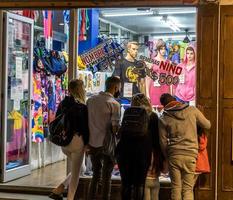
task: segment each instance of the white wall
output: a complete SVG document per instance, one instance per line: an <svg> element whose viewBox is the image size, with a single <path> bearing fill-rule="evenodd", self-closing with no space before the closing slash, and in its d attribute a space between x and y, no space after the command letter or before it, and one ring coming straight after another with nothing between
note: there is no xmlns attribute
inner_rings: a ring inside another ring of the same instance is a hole
<svg viewBox="0 0 233 200"><path fill-rule="evenodd" d="M53 144L47 139L44 139L46 140L42 143L32 143L31 150L31 164L32 170L35 169L37 169L45 166L65 159L66 157L62 152L60 147Z"/></svg>

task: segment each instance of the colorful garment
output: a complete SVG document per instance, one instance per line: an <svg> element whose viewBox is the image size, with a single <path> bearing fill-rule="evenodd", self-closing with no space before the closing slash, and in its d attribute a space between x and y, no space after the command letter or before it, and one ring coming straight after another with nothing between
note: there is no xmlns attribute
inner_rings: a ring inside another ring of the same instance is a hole
<svg viewBox="0 0 233 200"><path fill-rule="evenodd" d="M178 85L175 89L174 87L175 92L175 96L184 101L189 102L195 100L196 76L196 63L194 62L191 68L187 69L187 57L185 54L184 61L178 66L182 67L182 73L180 76L180 80ZM195 48L191 46L194 50L194 54L195 52Z"/></svg>
<svg viewBox="0 0 233 200"><path fill-rule="evenodd" d="M45 141L44 140L43 121L42 103L41 92L42 91L41 84L41 78L39 73L35 73L34 75L33 73L33 98L34 102L32 112L32 142L36 142L36 143Z"/></svg>
<svg viewBox="0 0 233 200"><path fill-rule="evenodd" d="M11 120L13 121L13 128L11 129L12 133L7 144L7 163L11 161L19 160L21 155L20 154L26 150L26 133L27 135L26 128L26 120L20 113L16 111L13 111L8 113L8 121ZM8 130L9 131L8 134L11 132Z"/></svg>
<svg viewBox="0 0 233 200"><path fill-rule="evenodd" d="M189 44L189 43L180 42L179 44L180 46L180 57L181 61L184 59L185 55L185 50Z"/></svg>
<svg viewBox="0 0 233 200"><path fill-rule="evenodd" d="M166 85L168 84L160 85L157 80L155 82L151 79L149 79L149 94L150 100L152 105L155 106L161 105L160 102L160 96L164 93L170 93L170 86ZM169 73L165 70L159 68L159 66L154 64L152 67L153 72L156 72L158 76L162 73L168 74Z"/></svg>

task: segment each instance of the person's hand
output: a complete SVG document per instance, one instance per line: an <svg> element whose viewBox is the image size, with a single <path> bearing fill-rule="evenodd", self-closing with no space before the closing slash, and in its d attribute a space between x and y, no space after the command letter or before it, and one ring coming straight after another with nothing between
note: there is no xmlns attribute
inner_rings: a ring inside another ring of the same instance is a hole
<svg viewBox="0 0 233 200"><path fill-rule="evenodd" d="M85 146L84 150L88 156L89 151L90 153L90 148L89 144Z"/></svg>

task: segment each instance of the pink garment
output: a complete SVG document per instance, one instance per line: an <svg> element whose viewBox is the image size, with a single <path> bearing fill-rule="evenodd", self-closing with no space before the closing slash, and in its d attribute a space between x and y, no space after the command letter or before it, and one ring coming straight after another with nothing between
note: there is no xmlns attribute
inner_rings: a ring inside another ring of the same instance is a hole
<svg viewBox="0 0 233 200"><path fill-rule="evenodd" d="M164 85L156 86L153 80L151 79L150 78L149 85L149 94L152 106L162 105L160 103L160 96L164 93L170 93L170 86L166 85L166 84ZM159 75L161 73L169 74L168 73L166 70L160 69L158 65L153 65L152 68L153 72L155 72Z"/></svg>
<svg viewBox="0 0 233 200"><path fill-rule="evenodd" d="M182 74L184 77L184 81L182 84L180 80L180 82L176 88L174 88L175 90L175 96L176 96L182 100L185 101L191 101L195 100L196 76L196 64L194 63L192 67L188 70L187 67L187 57L185 52L184 62L178 65L183 68L181 76ZM195 49L192 45L191 47L194 49L194 53L195 53ZM195 57L194 58L195 60Z"/></svg>
<svg viewBox="0 0 233 200"><path fill-rule="evenodd" d="M48 10L46 10L43 12L44 20L44 35L47 40L49 37L52 37L52 11Z"/></svg>

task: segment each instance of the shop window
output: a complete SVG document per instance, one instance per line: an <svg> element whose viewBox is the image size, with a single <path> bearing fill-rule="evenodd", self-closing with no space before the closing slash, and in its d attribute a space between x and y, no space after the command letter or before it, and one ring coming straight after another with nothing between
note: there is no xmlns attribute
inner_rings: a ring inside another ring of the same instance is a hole
<svg viewBox="0 0 233 200"><path fill-rule="evenodd" d="M89 30L85 29L88 36L85 41L79 40L79 60L80 58L78 78L84 80L89 95L93 95L104 89L104 83L107 77L113 74L120 76L122 81L121 102L124 108L131 103L130 102L132 95L139 92L145 93L150 100L155 112L160 115L162 111L162 107L159 100L162 93L169 93L175 96L177 100L191 105L195 105L196 93L196 8L191 7L183 8L159 8L142 9L132 8L112 8L90 9L86 10L89 17ZM120 65L125 69L121 69L121 73L117 74L116 69L119 63L126 59L129 52L126 47L131 41L137 50L136 55L130 55L133 59L128 66ZM168 174L161 176L161 180L169 181ZM103 48L103 54L96 54L98 48ZM112 174L119 176L119 172L116 168ZM98 21L93 20L93 16L100 17ZM84 43L89 46L82 51ZM90 170L87 174L92 174ZM87 23L87 20L81 23ZM92 42L93 38L97 40Z"/></svg>
<svg viewBox="0 0 233 200"><path fill-rule="evenodd" d="M16 171L20 167L29 166L28 174L30 171L30 164L36 163L43 158L36 156L28 153L33 152L43 151L38 154L44 157L43 165L60 160L64 160L64 156L58 156L54 159L52 154L57 155L61 152L60 148L55 149L58 152L50 152L50 154L44 154L44 150L32 144L47 142L48 132L48 123L54 119L57 107L67 92L67 86L68 50L69 28L69 19L67 15L67 11L60 10L56 11L48 10L12 10L5 13L6 30L3 36L7 39L5 42L6 47L5 51L6 62L4 66L4 70L8 77L4 83L7 87L7 91L3 92L6 97L4 102L6 110L5 131L6 142L4 151L6 163L4 163L7 175L10 170L14 169L9 177L5 176L5 181L27 175ZM41 166L36 165L31 168L37 168ZM32 145L29 144L30 139L31 137ZM31 151L28 147L32 147Z"/></svg>

